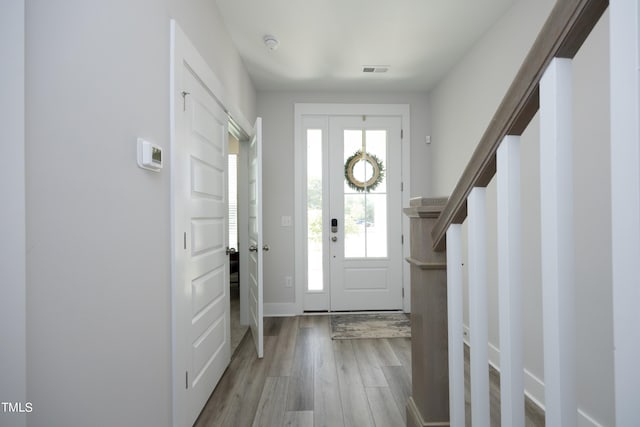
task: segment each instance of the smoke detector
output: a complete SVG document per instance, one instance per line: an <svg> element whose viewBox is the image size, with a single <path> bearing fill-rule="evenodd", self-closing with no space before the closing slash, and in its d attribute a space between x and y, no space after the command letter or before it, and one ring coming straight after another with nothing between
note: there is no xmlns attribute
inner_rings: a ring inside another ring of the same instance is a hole
<svg viewBox="0 0 640 427"><path fill-rule="evenodd" d="M263 41L265 45L269 50L274 51L278 48L279 44L279 42L275 36L271 35L266 35L263 37Z"/></svg>
<svg viewBox="0 0 640 427"><path fill-rule="evenodd" d="M362 66L362 72L365 73L385 73L389 71L390 66L386 65L364 65L366 66Z"/></svg>

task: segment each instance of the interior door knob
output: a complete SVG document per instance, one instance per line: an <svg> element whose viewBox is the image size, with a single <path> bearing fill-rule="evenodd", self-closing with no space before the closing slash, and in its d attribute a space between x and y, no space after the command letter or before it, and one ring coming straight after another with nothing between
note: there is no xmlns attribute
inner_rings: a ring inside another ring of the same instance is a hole
<svg viewBox="0 0 640 427"><path fill-rule="evenodd" d="M236 249L235 248L231 248L227 247L226 249L226 253L227 255L234 254L236 253Z"/></svg>
<svg viewBox="0 0 640 427"><path fill-rule="evenodd" d="M249 251L252 252L257 252L257 250L258 250L256 245L253 245L249 246Z"/></svg>
<svg viewBox="0 0 640 427"><path fill-rule="evenodd" d="M263 249L265 251L269 251L270 247L268 246L270 245L264 244Z"/></svg>

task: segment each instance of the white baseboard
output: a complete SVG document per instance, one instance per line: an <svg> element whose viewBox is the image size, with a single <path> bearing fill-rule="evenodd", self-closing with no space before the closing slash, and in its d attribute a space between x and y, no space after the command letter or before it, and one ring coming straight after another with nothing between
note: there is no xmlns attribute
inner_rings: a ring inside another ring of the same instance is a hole
<svg viewBox="0 0 640 427"><path fill-rule="evenodd" d="M291 317L297 315L297 307L295 303L264 303L263 309L263 313L264 317Z"/></svg>
<svg viewBox="0 0 640 427"><path fill-rule="evenodd" d="M528 370L524 368L524 391L526 396L542 409L545 410L544 399L544 382L533 374ZM493 344L489 343L489 363L500 373L500 367L499 363L500 357L500 350Z"/></svg>
<svg viewBox="0 0 640 427"><path fill-rule="evenodd" d="M545 410L544 399L545 390L544 381L525 369L524 372L524 381L525 395L543 410ZM578 426L583 427L604 427L583 410L578 407ZM489 342L489 363L500 373L499 363L500 357L500 350L494 345ZM468 328L465 324L464 328L465 332L465 337L468 337ZM464 343L469 344L467 338Z"/></svg>
<svg viewBox="0 0 640 427"><path fill-rule="evenodd" d="M578 409L578 420L577 425L580 427L605 427L587 414L581 409Z"/></svg>
<svg viewBox="0 0 640 427"><path fill-rule="evenodd" d="M543 410L545 409L544 400L544 382L526 369L524 371L524 394ZM500 358L500 350L493 344L489 343L488 355L489 359L489 364L495 368L500 373L500 366L499 362ZM463 325L464 335L463 340L466 345L470 347L469 338L469 329L467 325Z"/></svg>
<svg viewBox="0 0 640 427"><path fill-rule="evenodd" d="M544 382L536 376L529 371L530 370L524 369L524 379L525 395L539 407L545 411L544 388Z"/></svg>

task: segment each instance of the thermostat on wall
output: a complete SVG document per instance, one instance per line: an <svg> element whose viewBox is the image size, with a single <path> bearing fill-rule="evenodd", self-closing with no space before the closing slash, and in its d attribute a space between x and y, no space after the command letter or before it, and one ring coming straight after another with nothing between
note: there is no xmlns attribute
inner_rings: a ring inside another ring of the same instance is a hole
<svg viewBox="0 0 640 427"><path fill-rule="evenodd" d="M137 143L137 161L140 168L158 172L163 167L162 148L152 143L141 138L138 138Z"/></svg>

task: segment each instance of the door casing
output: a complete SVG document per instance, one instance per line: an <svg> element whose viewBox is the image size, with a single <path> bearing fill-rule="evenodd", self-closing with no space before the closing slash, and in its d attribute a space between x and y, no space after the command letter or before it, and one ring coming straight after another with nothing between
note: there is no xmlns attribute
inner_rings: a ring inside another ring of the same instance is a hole
<svg viewBox="0 0 640 427"><path fill-rule="evenodd" d="M305 189L303 185L306 181L305 177L306 169L306 151L304 147L305 139L303 133L303 118L311 116L353 116L357 115L376 116L400 116L402 124L402 180L403 184L402 201L403 206L409 206L410 190L410 108L408 104L320 104L296 103L294 107L294 171L295 181L294 185L295 197L294 205L295 213L295 238L294 242L295 252L295 305L297 314L302 314L304 310L304 286L306 282L305 257L306 233L304 228L306 207L305 200ZM403 301L403 308L404 312L410 312L411 303L410 298L409 267L407 263L403 263L402 269L404 294ZM404 259L409 256L410 241L408 219L402 216L402 232L404 237L403 254Z"/></svg>

